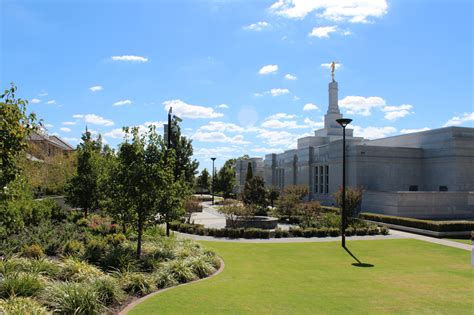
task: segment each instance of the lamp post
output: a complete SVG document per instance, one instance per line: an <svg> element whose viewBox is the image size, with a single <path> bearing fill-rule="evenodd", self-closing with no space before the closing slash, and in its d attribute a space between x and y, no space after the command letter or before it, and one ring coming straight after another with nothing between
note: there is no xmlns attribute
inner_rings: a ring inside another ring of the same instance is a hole
<svg viewBox="0 0 474 315"><path fill-rule="evenodd" d="M212 162L212 185L211 189L212 188L211 192L212 196L212 205L214 205L214 188L215 178L215 174L214 161L217 159L214 157L211 158Z"/></svg>
<svg viewBox="0 0 474 315"><path fill-rule="evenodd" d="M342 198L341 221L341 227L342 245L345 249L345 240L346 218L346 199L345 188L346 182L345 184L346 174L345 176L346 168L346 156L345 131L347 125L351 123L352 119L345 118L341 118L336 120L341 126L343 129L343 163L342 186Z"/></svg>

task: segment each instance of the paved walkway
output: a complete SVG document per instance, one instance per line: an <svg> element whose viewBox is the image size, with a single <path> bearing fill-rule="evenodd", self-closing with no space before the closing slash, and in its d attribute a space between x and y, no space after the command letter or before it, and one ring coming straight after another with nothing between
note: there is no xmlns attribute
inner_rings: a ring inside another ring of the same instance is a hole
<svg viewBox="0 0 474 315"><path fill-rule="evenodd" d="M469 251L473 251L473 245L465 244L453 241L426 236L421 235L402 231L394 230L391 229L390 232L393 235L397 235L403 237L415 239L428 242L452 247Z"/></svg>

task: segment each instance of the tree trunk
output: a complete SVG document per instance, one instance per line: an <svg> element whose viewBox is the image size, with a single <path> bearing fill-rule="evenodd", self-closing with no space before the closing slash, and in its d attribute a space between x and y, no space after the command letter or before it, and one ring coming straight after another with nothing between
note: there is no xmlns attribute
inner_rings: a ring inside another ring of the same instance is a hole
<svg viewBox="0 0 474 315"><path fill-rule="evenodd" d="M84 208L84 217L87 218L88 216L88 208Z"/></svg>
<svg viewBox="0 0 474 315"><path fill-rule="evenodd" d="M142 237L143 231L143 219L141 215L139 215L138 222L138 228L137 247L137 251L136 253L137 259L140 259L141 255Z"/></svg>
<svg viewBox="0 0 474 315"><path fill-rule="evenodd" d="M170 234L170 230L169 223L170 222L166 221L166 234L169 238Z"/></svg>

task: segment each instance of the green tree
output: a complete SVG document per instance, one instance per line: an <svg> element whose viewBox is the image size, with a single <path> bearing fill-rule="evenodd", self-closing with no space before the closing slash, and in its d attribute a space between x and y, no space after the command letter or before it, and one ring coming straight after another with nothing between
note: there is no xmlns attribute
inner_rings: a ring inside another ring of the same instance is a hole
<svg viewBox="0 0 474 315"><path fill-rule="evenodd" d="M21 170L18 164L20 153L24 151L27 146L26 138L36 129L41 126L41 122L37 120L35 113L27 114L27 108L28 102L20 98L17 99L15 94L17 87L12 83L10 88L4 91L4 94L1 95L0 108L0 173L0 198L3 199L4 189L10 182L14 180Z"/></svg>
<svg viewBox="0 0 474 315"><path fill-rule="evenodd" d="M244 204L249 205L255 206L257 209L257 214L265 215L268 206L267 191L264 185L264 180L260 176L256 176L246 181L241 197Z"/></svg>
<svg viewBox="0 0 474 315"><path fill-rule="evenodd" d="M101 163L102 141L100 135L95 139L93 139L91 134L86 127L86 129L82 136L82 141L77 148L77 174L70 179L66 187L66 200L71 206L83 208L84 217L87 217L89 211L98 208L100 196L99 191L99 178L101 170Z"/></svg>
<svg viewBox="0 0 474 315"><path fill-rule="evenodd" d="M345 191L346 195L346 202L345 206L346 214L348 218L354 218L356 217L362 203L363 189L359 187L346 187ZM335 194L336 203L338 207L342 209L342 187L339 187L339 190Z"/></svg>
<svg viewBox="0 0 474 315"><path fill-rule="evenodd" d="M185 183L191 188L194 182L194 178L197 173L197 171L199 164L196 159L192 159L193 153L192 140L189 139L181 134L181 129L179 125L179 120L174 116L172 120L171 129L171 134L170 143L175 152L176 158L176 162L174 168L174 173L175 179L184 179Z"/></svg>
<svg viewBox="0 0 474 315"><path fill-rule="evenodd" d="M280 191L278 187L274 186L273 186L268 189L267 195L270 202L270 204L272 208L274 207L274 203L278 198L280 195Z"/></svg>
<svg viewBox="0 0 474 315"><path fill-rule="evenodd" d="M223 193L224 198L229 198L233 194L236 183L235 174L235 170L234 166L235 162L235 158L230 160L226 161L222 167L217 174L215 181L215 190Z"/></svg>
<svg viewBox="0 0 474 315"><path fill-rule="evenodd" d="M124 129L126 135L125 140L119 147L118 154L118 168L115 177L127 207L126 211L134 213L137 232L137 259L141 256L142 237L143 231L147 224L159 222L168 222L179 217L184 213L183 206L183 198L187 192L185 180L174 180L174 173L176 160L174 150L167 148L161 137L156 134L155 129L152 125L147 133L140 135L138 127Z"/></svg>
<svg viewBox="0 0 474 315"><path fill-rule="evenodd" d="M277 212L280 217L285 217L290 219L298 215L298 206L309 193L308 187L303 185L292 185L285 187L277 202Z"/></svg>
<svg viewBox="0 0 474 315"><path fill-rule="evenodd" d="M252 162L248 162L248 165L246 177L246 182L247 182L253 178Z"/></svg>
<svg viewBox="0 0 474 315"><path fill-rule="evenodd" d="M209 191L210 183L210 175L206 168L201 172L201 173L197 180L197 185L201 193L201 195L203 190L205 191Z"/></svg>

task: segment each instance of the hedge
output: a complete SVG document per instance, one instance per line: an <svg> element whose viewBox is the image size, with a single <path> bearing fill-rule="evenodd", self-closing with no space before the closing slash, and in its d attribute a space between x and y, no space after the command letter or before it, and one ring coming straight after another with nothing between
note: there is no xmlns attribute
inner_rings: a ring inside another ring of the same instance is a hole
<svg viewBox="0 0 474 315"><path fill-rule="evenodd" d="M336 228L308 228L304 229L300 228L290 228L288 231L279 229L274 230L268 230L253 228L244 229L242 228L225 228L221 229L211 228L204 228L203 225L182 223L178 222L173 222L169 224L171 229L182 233L193 234L217 237L256 239L282 238L293 237L326 237L331 236L335 237L340 235L340 230ZM364 227L355 229L351 227L346 230L346 236L357 235L373 235L380 234L387 235L389 230L385 227L378 227L374 226L369 228Z"/></svg>
<svg viewBox="0 0 474 315"><path fill-rule="evenodd" d="M474 230L474 221L440 221L426 220L403 217L391 216L378 214L368 213L361 213L359 218L374 221L384 223L397 225L421 229L433 231L438 232L449 232L470 231Z"/></svg>

